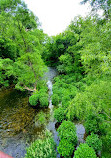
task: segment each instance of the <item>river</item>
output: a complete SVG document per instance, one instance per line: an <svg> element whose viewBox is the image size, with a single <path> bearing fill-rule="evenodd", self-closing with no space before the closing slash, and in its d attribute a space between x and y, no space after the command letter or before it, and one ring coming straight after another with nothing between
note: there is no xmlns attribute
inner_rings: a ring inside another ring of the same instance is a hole
<svg viewBox="0 0 111 158"><path fill-rule="evenodd" d="M4 91L0 91L0 150L15 158L20 158L24 157L26 152L26 147L30 146L30 142L32 142L36 139L41 135L42 135L45 129L49 129L52 133L55 141L58 146L59 142L58 134L55 128L56 120L54 120L53 115L53 107L51 99L51 95L53 94L52 87L53 78L57 75L57 71L56 70L52 68L48 68L48 72L46 73L45 74L44 78L47 82L47 84L49 91L49 108L45 109L34 109L28 105L28 99L29 95L24 92L19 91L12 88L3 90ZM84 128L82 124L76 124L77 131L77 135L80 142L78 143L83 142L83 137L85 132ZM42 113L45 117L45 124L40 124L39 122L38 115ZM58 158L60 157L58 153L57 155Z"/></svg>
<svg viewBox="0 0 111 158"><path fill-rule="evenodd" d="M0 91L0 150L6 153L15 158L19 158L24 157L25 153L26 153L26 149L30 144L30 142L32 142L39 137L43 133L46 128L50 130L53 134L54 135L54 139L58 144L58 139L56 130L55 129L55 122L52 115L53 113L53 108L51 100L52 90L52 81L57 72L56 70L52 68L48 68L48 72L45 74L44 78L47 82L48 87L49 91L49 108L40 110L34 109L28 105L28 94L19 91L12 88L6 89L2 91ZM42 125L38 123L38 116L40 112L44 113L46 120L45 124L42 124Z"/></svg>

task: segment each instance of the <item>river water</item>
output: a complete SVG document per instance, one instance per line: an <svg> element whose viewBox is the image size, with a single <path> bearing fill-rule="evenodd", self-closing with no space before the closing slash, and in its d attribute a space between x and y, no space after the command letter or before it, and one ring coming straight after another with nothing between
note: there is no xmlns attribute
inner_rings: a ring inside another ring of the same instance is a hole
<svg viewBox="0 0 111 158"><path fill-rule="evenodd" d="M12 88L1 91L0 92L0 150L15 158L20 158L24 157L26 152L26 147L30 146L30 142L32 142L36 139L40 137L39 136L43 134L43 133L46 128L50 130L52 133L55 141L58 146L59 142L58 134L55 128L56 120L54 120L53 115L53 107L51 97L52 93L53 95L52 86L53 78L57 75L57 71L56 70L52 68L48 68L48 72L46 74L45 72L44 80L46 80L49 91L49 108L45 109L34 109L28 105L28 94L16 90ZM79 143L83 142L83 139L85 131L83 125L81 124L76 124L77 131L77 135L79 140ZM41 124L40 125L39 117L41 113L44 115L45 119L45 123ZM57 155L58 158L60 157L58 153Z"/></svg>
<svg viewBox="0 0 111 158"><path fill-rule="evenodd" d="M0 92L0 150L6 153L15 158L20 158L25 156L26 150L25 150L30 144L30 142L32 142L39 137L43 133L46 128L50 130L53 134L54 135L54 139L58 144L58 139L56 130L55 129L55 122L53 119L53 108L51 99L52 91L52 85L53 77L57 75L57 71L56 70L52 68L48 68L48 72L45 74L44 78L47 82L47 84L49 91L49 108L41 110L34 109L28 105L28 94L18 91L12 88L1 91ZM44 114L45 118L46 119L45 124L40 124L38 120L38 116L41 112Z"/></svg>

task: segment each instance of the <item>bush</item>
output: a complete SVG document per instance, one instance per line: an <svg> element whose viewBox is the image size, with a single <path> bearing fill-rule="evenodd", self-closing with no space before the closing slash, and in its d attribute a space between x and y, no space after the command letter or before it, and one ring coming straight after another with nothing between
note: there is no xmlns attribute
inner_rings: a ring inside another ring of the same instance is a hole
<svg viewBox="0 0 111 158"><path fill-rule="evenodd" d="M61 122L66 119L65 111L64 108L60 107L56 109L55 108L54 114L54 118L58 121L56 122Z"/></svg>
<svg viewBox="0 0 111 158"><path fill-rule="evenodd" d="M88 146L87 144L80 144L80 145L74 153L74 158L97 158L96 154L93 148Z"/></svg>
<svg viewBox="0 0 111 158"><path fill-rule="evenodd" d="M106 128L107 124L105 123L103 118L100 116L93 113L89 114L86 118L85 124L84 124L86 131L87 134L90 134L91 132L96 134L103 135L106 133Z"/></svg>
<svg viewBox="0 0 111 158"><path fill-rule="evenodd" d="M48 99L48 96L47 89L43 88L45 89L40 89L39 92L39 98L43 97L47 97Z"/></svg>
<svg viewBox="0 0 111 158"><path fill-rule="evenodd" d="M65 108L66 107L69 105L69 102L71 99L69 95L67 95L63 97L62 100L62 104Z"/></svg>
<svg viewBox="0 0 111 158"><path fill-rule="evenodd" d="M71 143L66 139L62 139L59 144L58 148L57 148L59 153L61 153L59 154L65 157L63 158L70 158L74 150L74 145Z"/></svg>
<svg viewBox="0 0 111 158"><path fill-rule="evenodd" d="M56 158L55 145L54 141L50 132L46 132L45 138L43 139L39 139L32 143L28 149L27 147L27 152L25 156L25 158Z"/></svg>
<svg viewBox="0 0 111 158"><path fill-rule="evenodd" d="M36 106L38 103L39 99L39 95L37 94L35 94L29 97L29 102L32 106Z"/></svg>
<svg viewBox="0 0 111 158"><path fill-rule="evenodd" d="M106 144L109 152L111 152L111 132L109 132L106 136Z"/></svg>
<svg viewBox="0 0 111 158"><path fill-rule="evenodd" d="M75 125L70 121L63 121L61 125L59 127L57 131L58 131L60 138L61 139L58 147L58 152L63 156L66 158L69 158L73 153L74 148L77 144L77 140L76 131Z"/></svg>
<svg viewBox="0 0 111 158"><path fill-rule="evenodd" d="M102 139L103 143L103 151L104 149L107 153L110 152L111 154L111 131L109 129L109 131L106 136L105 135Z"/></svg>
<svg viewBox="0 0 111 158"><path fill-rule="evenodd" d="M77 145L77 141L76 130L74 123L73 123L70 121L63 121L61 125L59 127L57 131L58 131L60 138L61 139L68 139L68 141L73 143L74 147L75 146Z"/></svg>
<svg viewBox="0 0 111 158"><path fill-rule="evenodd" d="M29 103L34 106L36 106L38 103L40 106L41 107L48 107L49 103L48 98L47 90L45 87L44 89L40 89L37 93L36 91L34 95L33 93L33 95L29 97Z"/></svg>
<svg viewBox="0 0 111 158"><path fill-rule="evenodd" d="M49 103L48 98L46 97L42 97L39 99L40 103L40 107L48 107Z"/></svg>
<svg viewBox="0 0 111 158"><path fill-rule="evenodd" d="M89 146L93 148L96 152L101 151L102 147L102 142L99 138L98 135L91 133L91 135L90 135L86 138L86 142L88 145Z"/></svg>
<svg viewBox="0 0 111 158"><path fill-rule="evenodd" d="M58 105L59 103L59 96L57 94L53 94L52 99L52 104L54 105Z"/></svg>

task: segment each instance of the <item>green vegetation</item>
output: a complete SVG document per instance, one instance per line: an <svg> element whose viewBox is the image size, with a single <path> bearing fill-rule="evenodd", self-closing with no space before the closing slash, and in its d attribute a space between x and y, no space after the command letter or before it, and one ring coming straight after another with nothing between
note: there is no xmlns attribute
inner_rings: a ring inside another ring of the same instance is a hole
<svg viewBox="0 0 111 158"><path fill-rule="evenodd" d="M111 138L111 0L83 0L82 3L90 2L93 11L94 10L102 9L104 13L102 17L100 17L96 14L91 14L84 18L79 16L74 19L66 29L65 31L56 36L48 37L39 27L40 24L38 18L30 11L22 0L1 0L0 3L0 74L0 87L7 87L13 84L15 88L21 91L29 91L31 95L29 98L30 105L40 107L38 108L48 107L48 89L46 83L43 79L44 74L47 70L47 66L55 67L58 71L58 75L54 79L52 100L52 104L56 107L54 113L54 118L61 124L57 131L59 132L60 142L58 148L58 152L63 156L67 158L72 156L77 144L76 128L72 121L78 120L83 122L87 135L86 144L81 144L75 152L74 154L74 158L88 158L86 157L96 158L96 154L100 149L102 157L110 158ZM55 157L54 143L50 134L46 138L37 140L28 148L26 158L31 157L48 157ZM41 112L38 119L43 125L45 121L45 116Z"/></svg>
<svg viewBox="0 0 111 158"><path fill-rule="evenodd" d="M93 148L96 152L101 151L102 147L102 142L99 138L98 135L91 133L91 135L90 135L86 138L86 142L88 145L88 146Z"/></svg>
<svg viewBox="0 0 111 158"><path fill-rule="evenodd" d="M90 134L92 132L96 134L102 135L106 134L106 128L109 126L107 122L106 123L103 116L91 113L91 114L88 115L86 119L84 124L86 131L87 134Z"/></svg>
<svg viewBox="0 0 111 158"><path fill-rule="evenodd" d="M54 117L57 121L58 122L63 122L61 121L66 120L65 109L62 107L57 108L54 112Z"/></svg>
<svg viewBox="0 0 111 158"><path fill-rule="evenodd" d="M72 155L75 148L73 148L77 145L77 141L76 130L75 125L70 121L63 121L61 125L60 126L57 131L58 131L60 139L60 142L58 148L57 148L59 153L61 153L59 154L65 157L65 158L70 157L72 156L70 155Z"/></svg>
<svg viewBox="0 0 111 158"><path fill-rule="evenodd" d="M38 96L39 98L38 94L36 94L29 97L29 103L34 106L36 106L38 102L38 98L39 100Z"/></svg>
<svg viewBox="0 0 111 158"><path fill-rule="evenodd" d="M102 152L102 156L105 157L106 157L110 158L111 152L111 132L109 128L109 132L108 130L107 135L102 137L103 151L105 152Z"/></svg>
<svg viewBox="0 0 111 158"><path fill-rule="evenodd" d="M45 39L46 35L44 34L42 30L38 29L38 28L40 24L38 18L34 16L34 15L27 7L25 3L20 0L12 1L14 0L6 0L8 1L1 0L0 3L0 24L1 22L0 28L1 32L0 33L0 72L1 70L0 77L0 86L8 86L13 83L14 83L16 89L32 91L36 91L38 83L46 70L46 67L41 57L42 52L44 47L43 43Z"/></svg>
<svg viewBox="0 0 111 158"><path fill-rule="evenodd" d="M47 87L43 87L45 88L42 88L38 91L34 92L33 95L32 94L29 98L29 102L32 106L36 106L37 105L41 107L48 107L49 102L48 99L48 95L47 91L48 91Z"/></svg>
<svg viewBox="0 0 111 158"><path fill-rule="evenodd" d="M59 96L57 94L53 94L52 101L53 106L54 105L58 105L59 103Z"/></svg>
<svg viewBox="0 0 111 158"><path fill-rule="evenodd" d="M40 125L45 125L46 123L46 117L44 113L43 112L39 112L37 116L38 120L36 120L36 117L35 120L36 121L39 121Z"/></svg>
<svg viewBox="0 0 111 158"><path fill-rule="evenodd" d="M107 20L111 18L111 6L110 8L111 4L111 1L109 0L84 0L80 3L84 3L83 4L87 2L90 2L91 7L92 5L92 10L95 10L102 9L104 12L105 19Z"/></svg>
<svg viewBox="0 0 111 158"><path fill-rule="evenodd" d="M74 123L73 123L70 121L63 121L61 125L59 127L57 131L58 131L60 138L60 139L64 139L62 138L67 139L74 144L75 147L77 145L77 141L76 130Z"/></svg>
<svg viewBox="0 0 111 158"><path fill-rule="evenodd" d="M46 131L45 136L45 138L36 140L36 141L31 144L30 147L27 148L27 152L25 156L25 158L34 158L38 157L37 158L41 157L43 158L47 158L51 157L56 158L55 145L54 141L50 132L48 131Z"/></svg>
<svg viewBox="0 0 111 158"><path fill-rule="evenodd" d="M80 145L74 153L74 158L97 158L97 157L93 148L90 147L86 144L80 144Z"/></svg>
<svg viewBox="0 0 111 158"><path fill-rule="evenodd" d="M72 143L69 143L71 142L66 139L61 139L61 140L57 149L59 150L57 151L61 154L60 155L64 156L64 158L71 158L71 156L74 150L74 147Z"/></svg>

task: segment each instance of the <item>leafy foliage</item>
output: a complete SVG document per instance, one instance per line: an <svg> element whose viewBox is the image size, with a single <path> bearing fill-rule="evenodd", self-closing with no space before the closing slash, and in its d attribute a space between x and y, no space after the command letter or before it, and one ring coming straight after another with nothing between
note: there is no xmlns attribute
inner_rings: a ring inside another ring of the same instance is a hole
<svg viewBox="0 0 111 158"><path fill-rule="evenodd" d="M66 158L71 156L73 152L74 148L77 144L77 140L76 131L75 125L70 121L63 121L61 125L59 127L57 131L58 131L60 139L60 142L58 147L58 151L62 156L66 157Z"/></svg>
<svg viewBox="0 0 111 158"><path fill-rule="evenodd" d="M38 113L37 114L35 117L35 124L36 122L39 123L41 125L45 125L46 123L46 116L44 112L41 111Z"/></svg>
<svg viewBox="0 0 111 158"><path fill-rule="evenodd" d="M59 72L61 73L68 74L66 73L79 72L79 73L83 72L83 69L81 67L80 57L80 53L78 51L81 47L77 45L77 43L79 39L79 35L71 31L73 30L68 30L67 28L67 30L60 34L54 37L51 37L46 45L46 48L43 54L43 58L45 59L46 63L47 63L52 66L56 66Z"/></svg>
<svg viewBox="0 0 111 158"><path fill-rule="evenodd" d="M110 157L111 151L111 129L110 131L111 128L108 129L110 130L107 130L107 132L106 136L102 137L103 146L103 150L102 155L104 155L104 151L105 152L108 158Z"/></svg>
<svg viewBox="0 0 111 158"><path fill-rule="evenodd" d="M43 60L41 58L41 53L43 50L43 43L45 36L42 31L38 29L39 23L38 18L34 16L34 14L29 10L24 2L20 0L6 0L8 1L1 0L0 3L0 24L1 22L0 28L1 32L0 33L0 67L1 71L0 78L0 82L1 86L8 85L11 83L9 82L16 84L15 88L22 90L26 90L32 91L36 90L37 84L40 79L43 75L45 70L46 70ZM7 61L7 67L6 65L5 67L6 63Z"/></svg>
<svg viewBox="0 0 111 158"><path fill-rule="evenodd" d="M41 97L40 100L40 107L48 107L49 104L48 97Z"/></svg>
<svg viewBox="0 0 111 158"><path fill-rule="evenodd" d="M91 6L94 7L92 8L98 10L99 9L103 9L104 11L104 13L107 21L110 17L111 9L110 5L111 7L111 1L109 0L84 0L80 3L84 3L83 4L89 1Z"/></svg>
<svg viewBox="0 0 111 158"><path fill-rule="evenodd" d="M103 8L105 17L100 18L97 16L87 16L86 18L76 17L70 24L64 32L56 36L50 37L44 34L42 30L38 29L40 24L38 18L29 10L24 2L20 0L1 0L0 3L0 76L0 86L8 86L13 83L15 84L15 88L22 91L27 90L33 92L29 99L30 104L34 106L47 107L48 105L48 97L46 85L43 81L42 78L46 69L44 62L48 65L56 67L60 75L54 79L52 101L53 105L58 105L58 109L55 110L54 115L57 121L62 123L58 130L61 141L58 148L60 154L65 157L70 157L77 143L77 138L74 124L69 121L62 121L67 119L71 120L78 119L83 120L87 134L93 133L102 135L103 140L103 149L106 140L107 149L110 141L110 134L107 132L110 127L109 123L111 122L111 51L111 22L110 20L111 4L110 0L83 0L84 4L89 1L93 9ZM49 157L56 157L52 154L53 149L47 144L54 144L49 140L43 139L45 140L38 140L30 147L29 154L41 154L43 157L43 152ZM79 147L75 153L75 157L96 157L94 151L86 144L84 144ZM87 139L92 144L92 140L96 141L95 150L99 150L98 146L101 144L96 136L91 134ZM41 122L45 119L41 116ZM108 148L107 153L111 151ZM36 151L36 145L37 149L38 153ZM37 147L36 143L39 144ZM48 155L48 150L50 151Z"/></svg>
<svg viewBox="0 0 111 158"><path fill-rule="evenodd" d="M73 144L68 141L70 140L65 139L61 139L61 140L57 149L59 150L57 151L61 154L60 155L64 156L64 158L71 158L71 156L74 150L74 145Z"/></svg>
<svg viewBox="0 0 111 158"><path fill-rule="evenodd" d="M111 57L110 50L111 36L109 28L110 28L111 24L110 22L106 23L102 28L101 25L95 24L96 25L92 24L97 20L93 19L92 21L89 19L87 19L86 22L88 21L90 23L90 27L88 29L87 26L89 25L87 25L82 34L83 38L81 41L82 42L84 42L84 48L85 49L81 50L81 56L82 62L86 71L86 72L90 72L93 75L99 76L105 74L110 74L110 63ZM93 39L92 37L93 34Z"/></svg>
<svg viewBox="0 0 111 158"><path fill-rule="evenodd" d="M101 151L102 147L102 143L101 139L99 139L98 135L91 133L91 135L90 135L86 138L86 142L88 145L88 146L93 148L96 152Z"/></svg>
<svg viewBox="0 0 111 158"><path fill-rule="evenodd" d="M59 96L57 94L53 94L52 99L52 104L54 105L58 105L59 103Z"/></svg>
<svg viewBox="0 0 111 158"><path fill-rule="evenodd" d="M63 121L61 125L59 126L58 131L60 138L60 139L64 139L62 138L67 139L70 141L68 142L72 142L75 147L77 143L76 129L74 123L73 123L70 121Z"/></svg>
<svg viewBox="0 0 111 158"><path fill-rule="evenodd" d="M74 158L97 158L97 157L93 148L90 147L86 144L80 144L80 145L74 153Z"/></svg>
<svg viewBox="0 0 111 158"><path fill-rule="evenodd" d="M42 88L38 91L34 92L34 94L33 95L29 97L29 103L34 106L39 105L41 107L48 107L49 104L47 91L47 87L43 87L45 88Z"/></svg>
<svg viewBox="0 0 111 158"><path fill-rule="evenodd" d="M76 97L71 101L69 106L68 109L68 115L73 118L73 117L82 118L88 114L86 113L90 113L90 111L96 111L98 113L105 113L109 115L110 115L110 111L108 110L110 106L110 96L111 92L109 87L111 86L110 83L110 81L106 80L108 81L99 81L96 83L94 83L89 86L87 86L85 91L81 93L77 93Z"/></svg>
<svg viewBox="0 0 111 158"><path fill-rule="evenodd" d="M34 106L36 106L38 102L39 98L39 96L40 95L36 94L29 97L29 103Z"/></svg>
<svg viewBox="0 0 111 158"><path fill-rule="evenodd" d="M53 105L58 105L58 103L61 103L63 107L67 107L69 105L69 101L74 97L75 97L77 90L77 86L76 88L75 82L76 80L80 80L82 78L80 74L76 74L74 77L73 74L69 74L71 75L60 75L54 79L55 82L53 86L53 90L52 101Z"/></svg>
<svg viewBox="0 0 111 158"><path fill-rule="evenodd" d="M58 121L62 121L64 118L64 111L61 110L61 108L65 108L65 117L70 120L78 119L79 120L84 120L84 124L88 135L92 132L104 136L107 134L108 129L111 125L106 122L111 122L111 84L110 80L111 80L110 76L111 72L111 52L110 54L111 48L111 32L110 27L111 23L110 20L110 16L106 14L106 17L102 19L97 16L87 16L86 18L78 17L75 18L68 27L66 31L55 37L51 37L51 44L50 41L46 47L48 55L46 60L51 59L53 65L55 59L57 64L55 65L59 72L59 76L54 79L55 82L53 88L53 97L57 96L57 100L59 108L55 112L55 116ZM110 1L90 1L94 7L95 4L102 7L108 7L104 5ZM65 41L67 36L67 42ZM55 58L52 57L54 54Z"/></svg>
<svg viewBox="0 0 111 158"><path fill-rule="evenodd" d="M65 109L62 107L60 107L55 110L54 111L54 117L57 121L58 122L63 122L61 121L66 120L66 118Z"/></svg>
<svg viewBox="0 0 111 158"><path fill-rule="evenodd" d="M109 123L105 122L104 118L100 115L95 115L94 113L90 113L92 114L89 114L86 118L84 125L87 133L88 134L92 132L97 134L102 135L106 134L106 130L108 126L108 124Z"/></svg>
<svg viewBox="0 0 111 158"><path fill-rule="evenodd" d="M27 147L27 152L25 156L25 158L33 158L38 157L47 158L51 157L56 158L55 145L54 141L50 132L46 132L45 138L43 139L39 139L32 143L28 149Z"/></svg>

